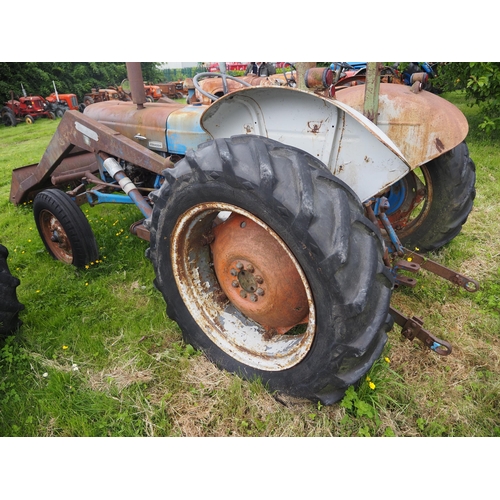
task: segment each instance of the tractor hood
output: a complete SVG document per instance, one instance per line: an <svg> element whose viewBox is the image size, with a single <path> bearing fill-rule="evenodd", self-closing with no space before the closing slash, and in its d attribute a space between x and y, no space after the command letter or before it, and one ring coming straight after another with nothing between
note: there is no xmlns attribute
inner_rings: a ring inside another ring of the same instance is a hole
<svg viewBox="0 0 500 500"><path fill-rule="evenodd" d="M194 148L211 137L200 127L200 119L205 107L200 105L188 105L175 103L144 103L142 109L132 102L118 101L106 101L99 103L92 104L85 108L84 114L100 123L109 127L150 150L172 154L184 154L189 148Z"/></svg>

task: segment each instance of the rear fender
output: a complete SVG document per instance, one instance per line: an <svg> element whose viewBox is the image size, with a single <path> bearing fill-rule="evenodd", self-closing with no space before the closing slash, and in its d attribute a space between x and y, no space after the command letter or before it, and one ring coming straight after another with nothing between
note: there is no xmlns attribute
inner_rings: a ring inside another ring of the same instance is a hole
<svg viewBox="0 0 500 500"><path fill-rule="evenodd" d="M410 171L410 166L396 144L383 132L360 113L339 101L324 98L312 93L286 87L256 87L243 89L227 95L213 103L205 112L201 118L203 128L214 138L223 138L241 134L252 134L267 137L308 152L325 163L331 172L350 186L363 201L386 189Z"/></svg>
<svg viewBox="0 0 500 500"><path fill-rule="evenodd" d="M413 92L410 86L384 83L380 83L379 106L377 120L377 125L400 149L412 168L422 165L454 148L464 140L468 132L468 123L465 117L457 107L444 99L427 91ZM338 100L362 113L364 102L364 85L359 85L337 91L336 96Z"/></svg>

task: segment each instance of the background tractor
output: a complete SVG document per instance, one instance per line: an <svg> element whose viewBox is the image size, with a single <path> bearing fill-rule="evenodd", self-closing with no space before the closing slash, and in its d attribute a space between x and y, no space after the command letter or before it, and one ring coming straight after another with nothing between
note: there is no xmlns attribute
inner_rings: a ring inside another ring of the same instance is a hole
<svg viewBox="0 0 500 500"><path fill-rule="evenodd" d="M438 96L424 91L414 93L409 86L380 83L380 67L375 63L368 64L365 84L338 91L336 98L284 86L249 86L240 80L242 88L219 98L203 89L195 78L196 89L212 103L186 105L174 102L147 102L139 63L126 63L134 102L116 100L92 104L81 113L66 111L40 163L13 170L10 199L16 205L32 199L36 226L49 254L60 261L82 268L99 258L99 247L89 222L79 206L106 203L134 203L142 214L129 230L150 244L147 254L155 270L155 285L166 301L168 316L177 322L187 343L202 351L219 367L249 379L259 377L269 389L330 404L340 400L348 387L359 382L381 354L395 321L407 339L418 339L439 355L451 354L451 346L424 329L421 319L404 316L389 304L394 288L415 283L404 272L427 269L472 293L478 289L476 281L444 267L418 253L443 246L459 233L472 207L475 191L475 168L464 141L469 127L460 110Z"/></svg>
<svg viewBox="0 0 500 500"><path fill-rule="evenodd" d="M56 87L55 82L53 82L54 88L54 92L47 96L46 100L49 104L51 111L53 111L56 117L62 117L66 110L79 110L83 112L84 106L79 105L77 96L74 94L62 94L58 92Z"/></svg>
<svg viewBox="0 0 500 500"><path fill-rule="evenodd" d="M11 99L5 103L4 107L1 108L0 113L4 125L9 126L16 126L18 122L24 121L29 124L33 124L36 119L43 117L51 119L55 119L56 116L51 109L50 103L40 96L27 96L23 87L24 96L15 98L13 92L11 92Z"/></svg>

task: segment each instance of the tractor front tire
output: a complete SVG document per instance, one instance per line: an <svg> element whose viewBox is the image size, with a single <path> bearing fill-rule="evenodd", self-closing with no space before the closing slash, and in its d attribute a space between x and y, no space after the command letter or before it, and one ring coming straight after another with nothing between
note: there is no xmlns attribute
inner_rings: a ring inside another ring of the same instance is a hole
<svg viewBox="0 0 500 500"><path fill-rule="evenodd" d="M8 335L12 333L22 325L22 321L19 318L18 313L24 309L24 305L18 301L16 289L20 285L20 280L11 274L7 263L8 251L5 246L0 245L0 336Z"/></svg>
<svg viewBox="0 0 500 500"><path fill-rule="evenodd" d="M75 202L65 193L57 189L47 189L37 194L33 203L34 216L38 231L46 248L52 257L67 264L71 264L77 267L82 267L98 259L98 246L88 220Z"/></svg>
<svg viewBox="0 0 500 500"><path fill-rule="evenodd" d="M472 210L476 192L475 187L476 174L474 161L470 158L467 143L463 142L456 147L408 174L400 181L391 187L389 198L391 208L387 214L402 244L409 249L424 252L436 250L448 243L458 235Z"/></svg>
<svg viewBox="0 0 500 500"><path fill-rule="evenodd" d="M331 404L342 398L346 389L360 380L379 357L387 340L386 332L392 328L389 306L394 280L383 262L384 245L379 229L366 218L361 202L349 187L330 173L320 161L303 151L266 138L254 136L237 136L205 143L163 174L167 181L151 197L155 203L150 225L151 241L149 256L155 268L155 284L164 296L169 317L178 323L186 342L203 351L209 359L221 368L250 380L258 377L269 390Z"/></svg>
<svg viewBox="0 0 500 500"><path fill-rule="evenodd" d="M33 125L35 121L34 117L28 114L28 115L25 116L25 123L31 125L32 123Z"/></svg>

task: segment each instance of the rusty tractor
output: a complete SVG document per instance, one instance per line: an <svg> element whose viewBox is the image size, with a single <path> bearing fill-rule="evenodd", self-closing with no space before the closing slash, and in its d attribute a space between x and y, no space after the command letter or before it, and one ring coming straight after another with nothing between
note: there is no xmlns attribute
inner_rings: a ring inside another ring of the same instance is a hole
<svg viewBox="0 0 500 500"><path fill-rule="evenodd" d="M91 92L85 94L82 101L83 106L80 106L80 111L83 111L88 106L95 103L109 101L131 101L130 95L120 86L116 87L109 87L104 89L94 88L91 89Z"/></svg>
<svg viewBox="0 0 500 500"><path fill-rule="evenodd" d="M160 89L163 97L166 97L170 99L180 99L185 97L188 91L184 89L184 85L182 81L176 81L174 82L158 83L157 85Z"/></svg>
<svg viewBox="0 0 500 500"><path fill-rule="evenodd" d="M286 86L245 86L220 98L198 88L211 104L147 103L139 63L127 63L134 102L112 101L93 104L82 112L66 111L40 163L13 170L10 199L16 205L32 199L35 222L47 250L55 259L81 268L100 257L93 229L79 206L106 203L134 203L141 214L129 231L150 243L146 254L155 269L155 285L165 298L168 316L178 323L186 340L220 367L249 379L258 377L272 390L330 405L342 398L347 388L358 383L382 353L390 331L396 322L407 339L417 339L440 356L452 353L450 344L427 331L419 318L405 316L390 305L396 287L415 282L404 274L425 268L470 292L478 290L478 283L435 262L419 253L442 247L459 233L471 210L475 193L475 168L465 143L469 124L458 109L440 97L424 91L414 94L408 86L379 83L379 65L370 63L365 84L339 91L336 99Z"/></svg>

